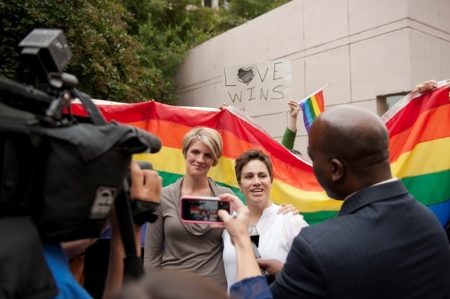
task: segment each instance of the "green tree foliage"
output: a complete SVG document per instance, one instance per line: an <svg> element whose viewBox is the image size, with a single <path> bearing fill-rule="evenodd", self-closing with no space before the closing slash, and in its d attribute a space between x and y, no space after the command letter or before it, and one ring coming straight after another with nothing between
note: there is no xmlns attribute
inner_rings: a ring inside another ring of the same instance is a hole
<svg viewBox="0 0 450 299"><path fill-rule="evenodd" d="M0 0L0 75L22 82L31 82L31 73L20 61L18 43L34 28L60 28L64 31L73 53L71 61L65 71L74 74L80 82L79 89L96 98L127 102L135 102L151 99L167 103L174 104L178 98L176 91L177 87L174 77L177 69L187 56L190 49L217 35L288 1L289 0L233 0L227 10L223 6L218 10L202 7L201 0L19 0Z"/></svg>
<svg viewBox="0 0 450 299"><path fill-rule="evenodd" d="M79 88L93 97L118 101L134 102L148 99L153 94L152 87L163 82L159 73L142 65L142 59L140 54L142 50L140 43L134 40L127 32L128 26L124 19L133 17L119 4L110 0L24 0L18 1L0 0L0 18L1 22L0 31L0 74L22 82L30 82L30 74L19 61L19 49L16 45L34 28L59 28L64 30L74 56L65 71L76 75L80 83Z"/></svg>
<svg viewBox="0 0 450 299"><path fill-rule="evenodd" d="M217 26L220 20L216 11L210 8L202 7L200 0L149 0L145 1L125 0L120 0L124 7L133 14L134 19L127 19L129 26L129 33L135 37L143 47L142 56L144 57L143 62L146 67L158 70L160 75L164 78L164 89L169 93L165 96L166 101L172 102L177 99L176 91L177 87L174 77L177 69L187 56L190 49L218 34Z"/></svg>

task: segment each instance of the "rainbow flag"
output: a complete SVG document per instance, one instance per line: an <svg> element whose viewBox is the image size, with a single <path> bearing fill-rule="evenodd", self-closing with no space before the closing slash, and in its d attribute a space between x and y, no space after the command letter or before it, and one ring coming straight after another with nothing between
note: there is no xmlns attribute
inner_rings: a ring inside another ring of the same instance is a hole
<svg viewBox="0 0 450 299"><path fill-rule="evenodd" d="M299 102L299 105L303 113L303 117L304 123L307 131L308 133L310 128L312 124L312 123L318 115L320 115L324 110L323 90L321 90L309 97Z"/></svg>
<svg viewBox="0 0 450 299"><path fill-rule="evenodd" d="M321 222L337 214L342 203L328 198L314 176L311 165L308 161L300 159L293 155L289 151L273 138L256 122L234 107L229 107L225 110L179 107L166 105L153 101L144 103L128 104L98 105L107 120L115 120L121 123L135 126L148 131L160 137L163 146L158 154L144 154L134 155L136 160L150 161L162 177L164 186L172 183L185 174L185 162L181 150L183 137L188 131L197 126L203 126L215 129L221 134L224 144L223 155L216 167L212 167L208 175L221 185L231 188L240 198L244 200L235 177L234 168L235 159L247 149L256 148L261 149L270 156L274 167L274 181L270 198L276 203L291 203L299 209L307 222L311 224ZM85 115L84 109L78 104L73 104L73 113L79 115Z"/></svg>
<svg viewBox="0 0 450 299"><path fill-rule="evenodd" d="M185 173L185 163L181 150L182 137L193 127L204 126L216 129L222 136L224 143L223 155L218 165L210 170L209 176L221 185L229 187L243 200L234 173L234 161L244 151L251 148L261 149L271 157L274 168L274 182L270 198L276 203L290 203L296 206L309 224L318 223L337 215L342 202L328 198L314 176L310 163L295 156L274 139L256 122L237 109L232 107L222 110L169 106L152 101L135 104L127 104L111 103L98 105L107 120L115 120L122 123L135 126L155 134L161 138L163 146L158 154L139 154L134 157L138 160L150 161L162 177L164 186L172 183ZM408 95L383 116L390 134L390 159L394 175L403 181L411 193L421 202L430 207L444 225L450 218L450 155L447 150L450 146L450 103L448 95L450 83L440 83L441 87L431 93L416 96ZM80 104L73 104L72 108L75 115L87 115Z"/></svg>
<svg viewBox="0 0 450 299"><path fill-rule="evenodd" d="M409 191L415 198L430 208L444 225L450 218L450 101L449 94L450 80L438 82L438 88L432 92L421 95L412 93L403 98L382 117L388 129L390 137L390 159L393 175L402 180Z"/></svg>

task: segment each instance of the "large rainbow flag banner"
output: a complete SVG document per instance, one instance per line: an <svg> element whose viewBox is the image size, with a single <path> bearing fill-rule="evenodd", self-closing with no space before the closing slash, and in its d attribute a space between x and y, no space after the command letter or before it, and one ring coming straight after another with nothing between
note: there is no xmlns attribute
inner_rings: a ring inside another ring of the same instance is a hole
<svg viewBox="0 0 450 299"><path fill-rule="evenodd" d="M221 185L229 187L243 200L234 173L234 161L244 151L251 148L258 148L270 155L274 168L274 180L271 198L275 203L290 203L296 206L309 224L314 224L336 216L343 202L329 199L316 180L309 162L296 157L270 136L260 125L237 109L232 107L222 110L169 106L152 101L136 104L120 104L116 103L97 104L107 120L114 120L146 130L160 137L164 146L158 154L137 154L134 159L150 161L163 178L163 185L169 185L185 173L185 162L181 150L182 137L192 128L198 126L210 127L219 131L224 141L223 156L217 166L211 169L209 175ZM402 180L413 195L420 201L431 208L443 223L450 219L450 142L450 118L449 83L447 82L434 92L414 97L409 94L384 116L391 138L390 149L393 174ZM73 113L80 115L85 115L84 109L78 104L73 104Z"/></svg>
<svg viewBox="0 0 450 299"><path fill-rule="evenodd" d="M323 90L321 90L309 97L299 102L299 105L301 109L303 114L303 118L306 130L308 132L315 118L319 115L324 111L324 107Z"/></svg>
<svg viewBox="0 0 450 299"><path fill-rule="evenodd" d="M221 134L224 144L223 155L218 165L210 170L209 176L221 185L229 187L242 199L234 171L234 160L247 149L258 148L270 155L274 168L274 179L271 198L275 203L290 203L296 206L309 223L318 223L336 215L342 203L328 198L314 176L311 165L305 160L301 160L292 154L265 131L260 125L236 108L230 106L225 110L170 106L152 101L134 104L124 104L98 105L106 119L138 127L159 136L162 142L163 146L158 154L143 154L135 155L135 159L149 161L162 177L164 186L171 184L184 175L186 166L181 150L183 137L188 131L197 126L203 126L215 129ZM78 103L72 107L74 114L86 114Z"/></svg>

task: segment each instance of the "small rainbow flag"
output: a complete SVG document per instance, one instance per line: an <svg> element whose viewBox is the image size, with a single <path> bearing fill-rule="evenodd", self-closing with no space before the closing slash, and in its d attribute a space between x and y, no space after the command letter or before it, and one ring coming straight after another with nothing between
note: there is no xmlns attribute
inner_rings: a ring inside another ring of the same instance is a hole
<svg viewBox="0 0 450 299"><path fill-rule="evenodd" d="M324 110L323 89L298 103L303 113L303 117L305 126L307 131L308 132L315 118L323 112Z"/></svg>

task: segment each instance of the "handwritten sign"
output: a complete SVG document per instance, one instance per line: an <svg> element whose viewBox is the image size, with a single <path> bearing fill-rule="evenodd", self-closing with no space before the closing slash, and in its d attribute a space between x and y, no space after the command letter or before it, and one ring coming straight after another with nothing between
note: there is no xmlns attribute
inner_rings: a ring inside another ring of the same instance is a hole
<svg viewBox="0 0 450 299"><path fill-rule="evenodd" d="M290 61L286 59L271 61L255 64L224 67L223 72L223 80L225 87L225 94L226 102L231 105L241 107L248 106L271 105L288 102L291 97L291 81L292 83Z"/></svg>

